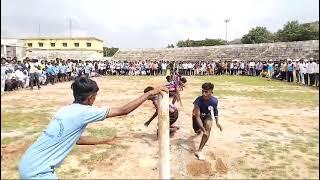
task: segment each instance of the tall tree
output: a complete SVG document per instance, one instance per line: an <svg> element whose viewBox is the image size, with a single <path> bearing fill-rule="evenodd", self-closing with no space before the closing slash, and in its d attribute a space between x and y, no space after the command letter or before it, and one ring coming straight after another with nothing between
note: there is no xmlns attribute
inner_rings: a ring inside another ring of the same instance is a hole
<svg viewBox="0 0 320 180"><path fill-rule="evenodd" d="M111 57L117 52L119 48L115 48L113 47L109 48L107 47L103 47L103 56L106 57Z"/></svg>
<svg viewBox="0 0 320 180"><path fill-rule="evenodd" d="M261 27L257 26L259 27L253 28L247 33L249 34L244 35L241 40L242 43L245 44L263 43L275 42L274 41L274 35L269 31L268 31L266 27Z"/></svg>
<svg viewBox="0 0 320 180"><path fill-rule="evenodd" d="M319 38L319 27L317 26L313 26L310 24L299 24L299 22L297 21L290 21L286 23L282 29L278 30L277 34L276 35L276 40L279 41L283 42L296 41L315 40L318 40Z"/></svg>

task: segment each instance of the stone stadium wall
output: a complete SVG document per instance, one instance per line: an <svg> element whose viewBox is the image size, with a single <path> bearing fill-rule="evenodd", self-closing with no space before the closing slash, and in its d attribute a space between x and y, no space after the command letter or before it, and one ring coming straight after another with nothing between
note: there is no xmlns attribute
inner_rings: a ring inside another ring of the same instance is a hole
<svg viewBox="0 0 320 180"><path fill-rule="evenodd" d="M281 59L285 59L310 58L319 59L319 40L313 40L309 41L284 42L272 43L250 44L225 45L221 46L193 47L175 48L143 49L119 49L112 58L114 60L128 61L151 60L180 61L199 61L203 60L208 61L216 61L223 60L221 61L236 60L260 60Z"/></svg>
<svg viewBox="0 0 320 180"><path fill-rule="evenodd" d="M26 56L30 58L42 59L47 60L53 60L57 58L65 59L86 60L100 60L103 56L103 54L95 51L80 51L72 50L74 51L50 50L38 50L34 51L27 51Z"/></svg>

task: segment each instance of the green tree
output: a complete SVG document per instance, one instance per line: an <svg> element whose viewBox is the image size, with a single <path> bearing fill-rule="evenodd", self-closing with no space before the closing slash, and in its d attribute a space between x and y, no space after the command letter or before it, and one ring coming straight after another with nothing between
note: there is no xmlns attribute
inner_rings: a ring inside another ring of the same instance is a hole
<svg viewBox="0 0 320 180"><path fill-rule="evenodd" d="M167 48L174 48L174 45L173 44L169 44L168 43Z"/></svg>
<svg viewBox="0 0 320 180"><path fill-rule="evenodd" d="M178 47L194 47L209 46L224 45L226 44L224 40L218 39L213 39L197 40L191 40L189 39L185 41L177 41L179 42L175 45Z"/></svg>
<svg viewBox="0 0 320 180"><path fill-rule="evenodd" d="M300 25L298 21L290 21L286 23L282 29L278 30L278 31L276 34L276 40L279 41L284 42L297 41L314 40L318 40L319 38L319 27L313 26L309 24Z"/></svg>
<svg viewBox="0 0 320 180"><path fill-rule="evenodd" d="M261 27L257 26L259 27L253 28L247 33L249 34L244 35L241 40L241 43L246 44L263 43L275 42L274 41L274 35L269 31L268 31L266 27Z"/></svg>
<svg viewBox="0 0 320 180"><path fill-rule="evenodd" d="M111 57L117 52L119 48L115 48L113 47L109 48L107 47L103 47L103 56L106 57Z"/></svg>

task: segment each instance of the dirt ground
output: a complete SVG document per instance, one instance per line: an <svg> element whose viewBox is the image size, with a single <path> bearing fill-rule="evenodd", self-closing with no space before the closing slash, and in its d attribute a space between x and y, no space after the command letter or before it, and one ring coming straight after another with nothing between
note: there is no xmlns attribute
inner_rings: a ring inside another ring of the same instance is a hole
<svg viewBox="0 0 320 180"><path fill-rule="evenodd" d="M205 80L200 77L188 77L188 83L182 94L183 106L178 105L179 111L179 118L176 124L180 129L171 140L171 175L173 179L189 178L193 179L204 178L208 179L263 178L298 178L319 179L319 105L302 107L282 101L269 102L249 96L225 95L218 95L219 103L220 124L224 127L222 132L214 125L208 142L204 149L206 161L198 161L193 154L200 144L200 137L195 137L192 127L191 114L194 100L201 92L201 85ZM79 178L83 179L100 178L148 178L152 179L159 178L158 159L158 142L156 138L156 119L147 128L142 124L151 117L154 111L151 101L144 104L129 115L117 118L111 118L104 121L88 125L85 133L90 135L105 133L111 136L116 134L117 138L113 145L83 146L76 146L72 152L57 171L59 178ZM19 178L17 164L22 154L48 124L53 113L62 106L72 103L73 98L70 86L72 82L67 82L32 90L20 90L16 92L10 92L1 97L1 175L2 179ZM165 77L95 77L100 89L94 105L101 107L115 107L123 104L141 95L145 86L165 83ZM235 87L228 85L228 82L216 82L215 88L222 92L231 88L240 93L257 87L239 84ZM289 88L285 91L307 91L315 95L319 90L303 87ZM20 118L6 123L11 116ZM271 90L265 88L266 92Z"/></svg>

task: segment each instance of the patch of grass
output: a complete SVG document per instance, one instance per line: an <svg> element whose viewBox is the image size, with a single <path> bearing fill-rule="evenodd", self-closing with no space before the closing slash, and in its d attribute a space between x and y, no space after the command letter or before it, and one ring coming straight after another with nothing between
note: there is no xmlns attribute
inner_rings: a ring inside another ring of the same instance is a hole
<svg viewBox="0 0 320 180"><path fill-rule="evenodd" d="M1 130L6 132L18 129L22 129L30 127L30 123L35 128L40 127L44 128L43 127L48 124L49 121L51 117L51 115L47 113L35 112L8 112L2 111L1 114Z"/></svg>
<svg viewBox="0 0 320 180"><path fill-rule="evenodd" d="M250 133L245 133L240 135L242 135L242 136L246 137L250 137L254 134Z"/></svg>
<svg viewBox="0 0 320 180"><path fill-rule="evenodd" d="M288 178L287 169L287 164L285 163L281 163L277 165L266 166L268 167L264 168L263 173L269 174L270 173L273 177L277 177L277 179L278 179L282 178L281 179L285 178L286 179Z"/></svg>
<svg viewBox="0 0 320 180"><path fill-rule="evenodd" d="M294 92L281 92L281 90L273 92L274 91L265 91L261 90L249 91L242 90L241 92L232 90L218 89L214 91L214 94L218 96L222 95L229 96L240 96L249 97L260 100L263 100L270 103L284 103L284 102L296 105L302 107L314 107L319 106L319 96L317 93L313 92L298 92L300 93Z"/></svg>
<svg viewBox="0 0 320 180"><path fill-rule="evenodd" d="M23 138L23 136L17 136L13 137L8 137L4 138L1 140L1 144L6 145L6 144L10 144L11 143L19 140Z"/></svg>
<svg viewBox="0 0 320 180"><path fill-rule="evenodd" d="M292 134L296 134L296 131L292 130L294 129L289 128L285 129L288 130L286 131Z"/></svg>
<svg viewBox="0 0 320 180"><path fill-rule="evenodd" d="M240 159L236 161L236 165L239 166L243 166L245 163L246 162L242 159Z"/></svg>
<svg viewBox="0 0 320 180"><path fill-rule="evenodd" d="M308 169L313 170L318 170L319 168L319 166L318 161L308 161L306 164L308 168Z"/></svg>
<svg viewBox="0 0 320 180"><path fill-rule="evenodd" d="M268 81L264 79L256 77L238 76L210 76L208 77L196 77L203 82L207 81L215 83L213 84L218 84L214 90L214 94L220 97L221 95L226 96L239 96L250 97L261 100L264 100L268 102L281 103L285 102L286 103L290 103L299 106L304 107L308 106L314 107L319 106L319 96L318 91L314 90L306 90L294 83L289 83L278 81ZM239 91L224 89L224 87L219 85L223 85L223 83L227 83L237 85L257 87L253 90L245 90ZM302 89L298 92L292 90L294 89Z"/></svg>
<svg viewBox="0 0 320 180"><path fill-rule="evenodd" d="M106 151L99 153L95 153L90 156L90 161L96 162L100 162L104 160L108 157L109 157L111 153L109 152L111 151Z"/></svg>
<svg viewBox="0 0 320 180"><path fill-rule="evenodd" d="M256 168L247 168L243 169L245 171L243 171L245 175L246 175L252 178L256 178L261 174L261 170Z"/></svg>
<svg viewBox="0 0 320 180"><path fill-rule="evenodd" d="M274 123L271 121L262 119L258 119L256 120L263 121L269 123Z"/></svg>
<svg viewBox="0 0 320 180"><path fill-rule="evenodd" d="M41 133L43 129L44 128L39 128L41 127L37 128L36 128L32 130L26 132L25 135L32 135L37 133Z"/></svg>
<svg viewBox="0 0 320 180"><path fill-rule="evenodd" d="M272 116L274 119L279 120L281 118L278 116Z"/></svg>
<svg viewBox="0 0 320 180"><path fill-rule="evenodd" d="M274 148L272 143L269 141L265 141L257 143L257 148L259 152L260 155L263 155L270 160L274 160L276 152Z"/></svg>
<svg viewBox="0 0 320 180"><path fill-rule="evenodd" d="M283 135L282 134L281 132L266 132L264 133L270 136L274 136L275 137L279 135Z"/></svg>
<svg viewBox="0 0 320 180"><path fill-rule="evenodd" d="M300 155L294 155L293 157L297 159L299 159L303 157Z"/></svg>
<svg viewBox="0 0 320 180"><path fill-rule="evenodd" d="M291 148L296 149L303 153L306 153L307 152L309 147L307 147L305 142L303 140L299 139L294 139L292 140L291 140L290 144Z"/></svg>
<svg viewBox="0 0 320 180"><path fill-rule="evenodd" d="M69 173L74 174L80 172L80 170L79 169L75 169L73 168L69 170Z"/></svg>
<svg viewBox="0 0 320 180"><path fill-rule="evenodd" d="M282 127L289 127L289 124L287 123L280 123Z"/></svg>
<svg viewBox="0 0 320 180"><path fill-rule="evenodd" d="M91 128L87 128L87 130L92 136L99 137L106 137L104 138L111 137L109 138L116 136L117 132L117 129L113 128L110 128L107 127L103 128L95 129Z"/></svg>

